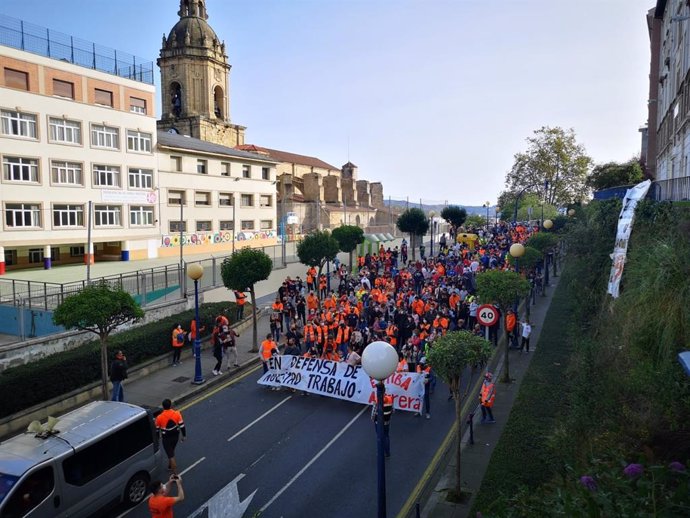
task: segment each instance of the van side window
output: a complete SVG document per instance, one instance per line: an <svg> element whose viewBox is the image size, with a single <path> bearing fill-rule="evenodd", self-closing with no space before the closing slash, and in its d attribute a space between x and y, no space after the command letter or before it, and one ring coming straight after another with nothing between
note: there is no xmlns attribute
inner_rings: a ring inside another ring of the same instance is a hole
<svg viewBox="0 0 690 518"><path fill-rule="evenodd" d="M69 484L77 486L84 485L148 447L152 447L153 441L148 416L143 417L123 428L102 438L101 440L82 449L63 461L62 466L65 481Z"/></svg>
<svg viewBox="0 0 690 518"><path fill-rule="evenodd" d="M47 466L32 473L16 488L9 500L2 514L3 518L18 518L24 516L41 503L52 493L55 485L53 467Z"/></svg>

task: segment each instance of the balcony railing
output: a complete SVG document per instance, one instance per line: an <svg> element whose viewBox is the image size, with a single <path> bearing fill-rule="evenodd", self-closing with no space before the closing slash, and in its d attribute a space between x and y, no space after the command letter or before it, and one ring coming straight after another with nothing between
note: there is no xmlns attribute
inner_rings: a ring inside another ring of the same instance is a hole
<svg viewBox="0 0 690 518"><path fill-rule="evenodd" d="M658 201L690 201L690 176L665 180L660 180L653 182L648 197Z"/></svg>
<svg viewBox="0 0 690 518"><path fill-rule="evenodd" d="M54 59L97 70L125 78L154 85L153 64L152 60L147 62L138 57L71 36L4 15L0 15L0 44Z"/></svg>

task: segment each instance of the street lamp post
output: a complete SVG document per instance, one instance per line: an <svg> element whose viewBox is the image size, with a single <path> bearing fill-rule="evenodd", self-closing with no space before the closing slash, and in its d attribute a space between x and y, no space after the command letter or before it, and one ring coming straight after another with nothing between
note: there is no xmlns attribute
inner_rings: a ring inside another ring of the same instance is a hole
<svg viewBox="0 0 690 518"><path fill-rule="evenodd" d="M500 209L497 205L497 207L495 207L496 225L497 228L499 224L499 219Z"/></svg>
<svg viewBox="0 0 690 518"><path fill-rule="evenodd" d="M194 263L188 266L187 271L188 277L194 281L195 301L195 323L196 327L195 332L195 336L193 346L193 351L195 359L195 375L192 384L199 385L204 383L205 381L202 376L201 363L201 348L200 331L199 310L198 287L198 283L204 274L204 270L202 265L198 263Z"/></svg>
<svg viewBox="0 0 690 518"><path fill-rule="evenodd" d="M525 247L519 243L513 243L509 250L510 255L515 259L515 266L516 272L519 276L519 258L523 256L525 252ZM505 372L503 380L506 383L510 383L511 379L509 369L509 352L510 344L508 340L506 341L504 361L505 365ZM518 315L518 297L516 293L513 309L516 319ZM518 332L516 328L514 332Z"/></svg>
<svg viewBox="0 0 690 518"><path fill-rule="evenodd" d="M383 405L385 390L384 380L394 373L397 367L398 357L396 350L390 344L380 341L375 341L367 346L362 354L362 367L369 376L377 381L377 418L376 422L377 444L378 488L378 518L386 518L386 498L385 475L384 440Z"/></svg>
<svg viewBox="0 0 690 518"><path fill-rule="evenodd" d="M542 287L542 295L545 295L546 287L549 283L549 253L546 251L544 251L544 257L543 261L544 267L544 277ZM553 227L553 222L549 219L544 221L543 220L543 225L544 229L549 230Z"/></svg>
<svg viewBox="0 0 690 518"><path fill-rule="evenodd" d="M482 206L486 208L486 224L487 230L488 232L489 222L489 214L490 202L488 201L486 201L484 205Z"/></svg>
<svg viewBox="0 0 690 518"><path fill-rule="evenodd" d="M431 233L430 254L433 259L434 255L434 218L436 214L437 213L433 210L429 212L430 219Z"/></svg>

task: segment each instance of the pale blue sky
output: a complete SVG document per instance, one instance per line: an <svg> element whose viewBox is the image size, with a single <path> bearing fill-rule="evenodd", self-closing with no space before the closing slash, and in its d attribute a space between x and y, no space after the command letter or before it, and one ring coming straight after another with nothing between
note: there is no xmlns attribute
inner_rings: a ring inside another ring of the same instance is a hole
<svg viewBox="0 0 690 518"><path fill-rule="evenodd" d="M385 197L479 205L488 200L494 204L516 153L526 149L525 139L543 125L572 127L594 161L626 160L640 151L639 127L645 123L649 65L649 39L644 15L656 2L648 0L206 0L210 25L226 44L231 65L231 114L233 122L247 126L246 142L317 157L339 167L349 159L359 166L360 178L383 182ZM0 0L1 13L155 61L162 40L177 20L178 0Z"/></svg>

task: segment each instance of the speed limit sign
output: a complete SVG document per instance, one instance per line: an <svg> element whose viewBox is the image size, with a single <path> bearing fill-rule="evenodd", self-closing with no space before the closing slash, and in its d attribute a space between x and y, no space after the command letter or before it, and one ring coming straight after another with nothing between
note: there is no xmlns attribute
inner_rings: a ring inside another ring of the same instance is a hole
<svg viewBox="0 0 690 518"><path fill-rule="evenodd" d="M492 305L484 304L479 307L477 311L477 320L481 325L488 326L493 326L498 322L499 316L497 308Z"/></svg>

